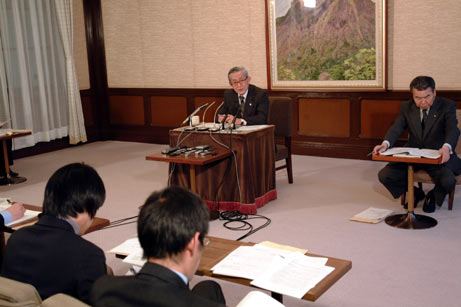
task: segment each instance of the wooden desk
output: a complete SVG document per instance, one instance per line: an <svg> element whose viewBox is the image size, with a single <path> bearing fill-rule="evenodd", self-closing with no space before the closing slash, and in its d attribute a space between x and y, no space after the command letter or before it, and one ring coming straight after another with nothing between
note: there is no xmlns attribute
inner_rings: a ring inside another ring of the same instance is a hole
<svg viewBox="0 0 461 307"><path fill-rule="evenodd" d="M185 164L189 165L191 188L192 191L197 192L196 183L196 172L200 170L197 168L217 161L222 160L230 156L231 152L227 149L219 148L212 151L218 153L215 155L205 155L207 156L196 155L193 153L187 156L187 157L183 154L175 156L170 156L165 154L159 153L151 155L146 156L146 160L157 161L169 162L170 163Z"/></svg>
<svg viewBox="0 0 461 307"><path fill-rule="evenodd" d="M406 214L397 214L389 216L385 220L386 224L394 227L406 229L425 229L433 227L437 225L437 220L429 216L414 214L414 190L413 186L414 176L414 171L413 164L441 164L443 158L433 159L426 158L398 157L373 154L372 159L377 161L398 162L407 163L408 167L408 208Z"/></svg>
<svg viewBox="0 0 461 307"><path fill-rule="evenodd" d="M236 248L242 245L254 245L254 243L250 243L235 241L214 237L208 237L212 240L209 245L205 247L196 275L208 276L248 286L255 287L250 284L251 280L240 278L216 275L211 272L211 268L225 257ZM352 261L335 258L328 257L327 265L336 268L332 272L314 287L305 294L302 299L310 301L315 301L337 281L352 268ZM273 296L281 301L282 296L274 293ZM326 257L318 255L307 253L305 254L311 256Z"/></svg>
<svg viewBox="0 0 461 307"><path fill-rule="evenodd" d="M275 179L275 164L274 125L266 125L261 128L251 131L222 132L196 131L185 131L181 128L170 130L170 147L175 147L179 144L190 147L201 145L209 145L215 148L223 148L230 145L235 153L235 158L225 159L208 164L200 168L200 172L195 173L196 190L211 210L238 211L245 214L257 214L257 208L264 206L268 202L277 198ZM191 188L190 166L186 164L177 164L171 177L171 184Z"/></svg>
<svg viewBox="0 0 461 307"><path fill-rule="evenodd" d="M6 135L0 136L0 140L2 143L3 150L4 164L6 175L7 183L8 185L20 183L26 181L26 177L11 177L10 172L9 162L7 150L7 146L6 142L7 140L19 137L26 136L31 134L31 131L19 131L17 132L13 130L11 133Z"/></svg>

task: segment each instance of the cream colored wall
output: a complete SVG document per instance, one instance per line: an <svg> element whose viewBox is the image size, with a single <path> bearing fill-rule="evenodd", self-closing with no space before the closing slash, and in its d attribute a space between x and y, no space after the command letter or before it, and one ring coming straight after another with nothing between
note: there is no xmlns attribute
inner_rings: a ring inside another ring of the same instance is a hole
<svg viewBox="0 0 461 307"><path fill-rule="evenodd" d="M222 88L228 86L227 72L230 67L237 65L245 65L253 78L252 82L267 89L265 33L265 1L243 0L223 1L225 0L102 0L102 6L106 55L109 87L172 88Z"/></svg>
<svg viewBox="0 0 461 307"><path fill-rule="evenodd" d="M224 88L228 86L226 78L227 70L234 65L245 65L249 70L255 84L267 89L265 29L265 0L244 0L101 0L102 4L105 44L109 87L162 88ZM388 88L395 90L407 90L409 83L414 76L421 74L432 75L436 80L438 89L461 90L461 17L461 0L432 1L410 0L388 0ZM77 70L81 89L89 87L86 59L86 46L79 40L85 36L76 28L75 35ZM83 14L78 16L76 7L80 10L81 0L74 1L75 27L83 26Z"/></svg>

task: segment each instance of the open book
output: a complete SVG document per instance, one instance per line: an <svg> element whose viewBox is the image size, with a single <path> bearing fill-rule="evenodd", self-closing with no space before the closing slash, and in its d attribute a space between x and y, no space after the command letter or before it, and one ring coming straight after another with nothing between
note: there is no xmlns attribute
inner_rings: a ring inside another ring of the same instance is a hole
<svg viewBox="0 0 461 307"><path fill-rule="evenodd" d="M383 209L371 207L369 207L369 208L355 215L351 218L350 219L351 221L355 221L375 224L380 222L393 213L393 211L388 209Z"/></svg>
<svg viewBox="0 0 461 307"><path fill-rule="evenodd" d="M421 149L409 147L394 147L389 149L379 154L382 155L390 155L395 156L421 158L421 157L433 159L436 159L440 157L440 153L436 150L432 149Z"/></svg>

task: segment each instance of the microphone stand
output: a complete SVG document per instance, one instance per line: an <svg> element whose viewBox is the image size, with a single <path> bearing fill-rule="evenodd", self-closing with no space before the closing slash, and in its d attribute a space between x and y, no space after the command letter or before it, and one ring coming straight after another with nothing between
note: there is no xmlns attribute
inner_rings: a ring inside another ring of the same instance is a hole
<svg viewBox="0 0 461 307"><path fill-rule="evenodd" d="M202 126L196 130L201 131L205 131L209 129L205 126L205 117L206 113L211 106L215 104L216 101L213 101L205 110L202 117Z"/></svg>

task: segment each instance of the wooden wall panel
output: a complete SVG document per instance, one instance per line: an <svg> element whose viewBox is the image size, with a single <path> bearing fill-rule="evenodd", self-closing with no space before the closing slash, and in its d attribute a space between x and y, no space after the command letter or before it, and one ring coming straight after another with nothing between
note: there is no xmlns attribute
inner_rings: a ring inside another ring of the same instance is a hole
<svg viewBox="0 0 461 307"><path fill-rule="evenodd" d="M401 101L397 100L371 100L365 99L361 101L361 127L360 138L373 138L382 139L385 135L388 129L394 121L399 111Z"/></svg>
<svg viewBox="0 0 461 307"><path fill-rule="evenodd" d="M82 108L84 119L85 126L93 126L94 124L93 107L91 101L91 97L89 96L81 96Z"/></svg>
<svg viewBox="0 0 461 307"><path fill-rule="evenodd" d="M300 98L298 101L298 132L300 135L313 136L344 137L350 137L350 101L347 99L329 99L307 98Z"/></svg>
<svg viewBox="0 0 461 307"><path fill-rule="evenodd" d="M110 124L131 125L144 125L144 105L142 96L110 96L109 101Z"/></svg>
<svg viewBox="0 0 461 307"><path fill-rule="evenodd" d="M188 116L187 103L187 97L171 96L153 96L150 98L151 116L151 126L176 127L180 125L184 119Z"/></svg>

